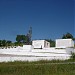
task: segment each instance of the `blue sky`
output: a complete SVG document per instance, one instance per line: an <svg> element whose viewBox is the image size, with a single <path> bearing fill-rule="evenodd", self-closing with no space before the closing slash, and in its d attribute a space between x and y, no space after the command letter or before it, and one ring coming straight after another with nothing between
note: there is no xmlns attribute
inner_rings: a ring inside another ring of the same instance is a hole
<svg viewBox="0 0 75 75"><path fill-rule="evenodd" d="M30 26L32 26L32 39L57 39L62 37L62 35L68 32L75 36L75 30L74 32L75 26L74 27L75 23L74 19L75 13L75 5L74 7L75 1L73 0L0 0L0 39L4 39L8 40L15 41L16 35L21 34L27 34L28 31Z"/></svg>

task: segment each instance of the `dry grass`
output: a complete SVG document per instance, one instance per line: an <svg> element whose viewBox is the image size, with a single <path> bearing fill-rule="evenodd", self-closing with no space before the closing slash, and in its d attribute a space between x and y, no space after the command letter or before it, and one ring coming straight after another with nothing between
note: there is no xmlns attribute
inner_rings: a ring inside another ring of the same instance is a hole
<svg viewBox="0 0 75 75"><path fill-rule="evenodd" d="M53 62L55 63L58 62L56 63L60 62L60 63L65 61L53 61L55 60L51 61L47 61L41 60L42 61L32 62L12 62L4 63L0 63L0 75L75 75L75 64L45 64L48 63L52 63Z"/></svg>

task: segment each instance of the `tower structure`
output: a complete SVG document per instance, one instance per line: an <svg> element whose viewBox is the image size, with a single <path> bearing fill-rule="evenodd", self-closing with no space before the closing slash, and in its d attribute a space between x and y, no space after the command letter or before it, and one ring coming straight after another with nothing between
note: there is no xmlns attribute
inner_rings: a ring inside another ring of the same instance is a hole
<svg viewBox="0 0 75 75"><path fill-rule="evenodd" d="M31 44L32 32L32 28L31 26L27 34L28 42L28 44Z"/></svg>

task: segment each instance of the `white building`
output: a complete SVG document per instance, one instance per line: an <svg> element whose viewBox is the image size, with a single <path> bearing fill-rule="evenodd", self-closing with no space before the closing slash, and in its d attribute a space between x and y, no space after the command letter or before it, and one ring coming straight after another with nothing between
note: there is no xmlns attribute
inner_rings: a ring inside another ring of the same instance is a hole
<svg viewBox="0 0 75 75"><path fill-rule="evenodd" d="M50 43L44 40L33 40L32 43L33 47L36 48L49 48L50 47Z"/></svg>
<svg viewBox="0 0 75 75"><path fill-rule="evenodd" d="M74 41L71 39L56 39L56 48L63 48L74 47Z"/></svg>

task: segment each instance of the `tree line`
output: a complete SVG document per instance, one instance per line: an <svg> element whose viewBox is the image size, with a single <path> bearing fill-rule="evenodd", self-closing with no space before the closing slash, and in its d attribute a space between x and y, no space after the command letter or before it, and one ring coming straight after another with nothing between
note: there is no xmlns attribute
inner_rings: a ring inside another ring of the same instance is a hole
<svg viewBox="0 0 75 75"><path fill-rule="evenodd" d="M8 47L13 46L11 47L16 46L21 46L26 45L30 45L31 43L30 39L28 35L17 35L16 38L16 42L13 43L12 41L8 40L0 40L0 47Z"/></svg>
<svg viewBox="0 0 75 75"><path fill-rule="evenodd" d="M12 41L6 40L0 40L0 47L5 47L12 46L13 45Z"/></svg>
<svg viewBox="0 0 75 75"><path fill-rule="evenodd" d="M28 35L17 35L16 38L16 42L13 43L12 41L8 40L0 40L0 47L4 47L17 46L30 45L32 44L32 42L29 37ZM75 39L72 34L68 33L65 34L64 33L62 37L60 38L65 39L66 39L70 38L74 40L75 40ZM53 47L55 47L55 40L49 39L44 39L47 40L49 43L50 41L50 46Z"/></svg>

